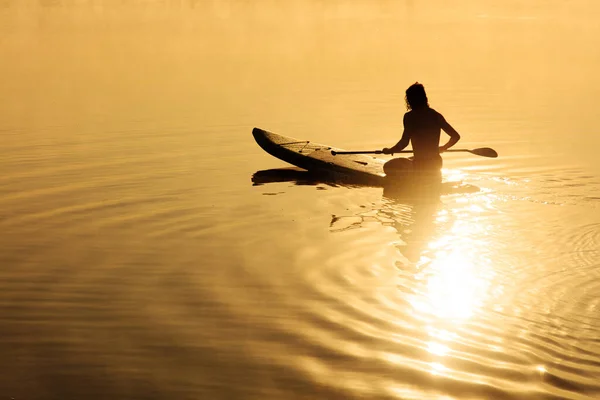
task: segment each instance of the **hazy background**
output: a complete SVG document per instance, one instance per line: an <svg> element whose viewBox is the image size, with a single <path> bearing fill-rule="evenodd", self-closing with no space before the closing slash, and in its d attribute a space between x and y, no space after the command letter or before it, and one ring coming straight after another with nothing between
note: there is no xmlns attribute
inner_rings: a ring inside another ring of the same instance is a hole
<svg viewBox="0 0 600 400"><path fill-rule="evenodd" d="M471 1L412 0L402 1L62 1L0 0L0 355L0 394L14 399L129 398L593 398L600 396L600 264L600 169L597 100L600 93L600 5L591 0ZM286 165L260 150L250 135L253 126L350 150L390 147L401 136L405 89L416 80L425 84L431 104L462 134L461 147L494 147L502 157L494 160L464 155L445 156L445 177L480 186L479 194L442 197L439 202L406 201L382 196L382 189L300 185L288 182L251 186L254 172Z"/></svg>

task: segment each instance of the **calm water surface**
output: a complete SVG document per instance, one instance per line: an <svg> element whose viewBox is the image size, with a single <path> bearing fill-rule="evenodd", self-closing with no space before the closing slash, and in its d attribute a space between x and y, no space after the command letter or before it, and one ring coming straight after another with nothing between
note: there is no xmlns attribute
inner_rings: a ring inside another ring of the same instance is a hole
<svg viewBox="0 0 600 400"><path fill-rule="evenodd" d="M336 1L68 1L0 0L0 397L10 399L330 399L594 399L600 397L600 171L597 107L600 91L600 6L594 1L455 1ZM462 133L461 147L494 147L502 156L494 160L456 154L445 156L445 178L479 186L480 192L429 198L398 197L379 188L339 186L299 179L252 185L255 172L287 166L260 150L250 135L254 126L343 148L369 149L392 145L402 133L403 90L417 79L427 86L431 103Z"/></svg>

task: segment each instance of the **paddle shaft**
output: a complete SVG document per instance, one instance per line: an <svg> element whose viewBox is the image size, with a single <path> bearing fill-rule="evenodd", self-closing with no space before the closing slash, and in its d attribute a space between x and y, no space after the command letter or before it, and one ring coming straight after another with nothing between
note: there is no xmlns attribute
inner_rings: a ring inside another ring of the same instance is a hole
<svg viewBox="0 0 600 400"><path fill-rule="evenodd" d="M496 151L490 148L478 148L474 149L448 149L443 152L468 152L476 155L485 157L496 158L498 155ZM382 150L368 151L335 151L331 150L332 155L357 154L383 154ZM392 153L391 155L399 153L413 153L413 150L403 150Z"/></svg>

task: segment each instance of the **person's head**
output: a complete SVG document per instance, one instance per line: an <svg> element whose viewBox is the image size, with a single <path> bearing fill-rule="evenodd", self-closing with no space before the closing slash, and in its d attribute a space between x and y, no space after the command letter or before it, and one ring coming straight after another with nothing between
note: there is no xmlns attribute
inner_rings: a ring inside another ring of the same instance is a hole
<svg viewBox="0 0 600 400"><path fill-rule="evenodd" d="M410 110L427 107L429 106L427 96L423 85L415 81L406 91L406 97L405 97L407 109Z"/></svg>

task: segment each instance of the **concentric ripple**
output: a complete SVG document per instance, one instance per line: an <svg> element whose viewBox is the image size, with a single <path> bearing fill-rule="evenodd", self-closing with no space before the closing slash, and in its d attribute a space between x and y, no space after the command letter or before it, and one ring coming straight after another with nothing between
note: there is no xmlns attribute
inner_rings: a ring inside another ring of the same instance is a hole
<svg viewBox="0 0 600 400"><path fill-rule="evenodd" d="M515 231L513 225L527 225L527 207L540 207L538 202L507 203L502 194L483 189L480 193L445 197L442 202L403 203L386 198L331 216L327 246L309 247L293 264L303 266L299 273L302 282L281 300L298 308L293 330L287 322L276 329L301 347L304 361L296 366L316 381L343 391L347 397L364 396L399 398L593 398L594 393L600 393L600 347L595 336L600 326L597 315L600 275L597 260L600 238L598 223L575 227L558 234L552 217L532 230ZM547 203L542 213L550 215L561 208ZM519 221L506 214L509 210L518 212ZM294 298L303 298L303 303L294 302Z"/></svg>

